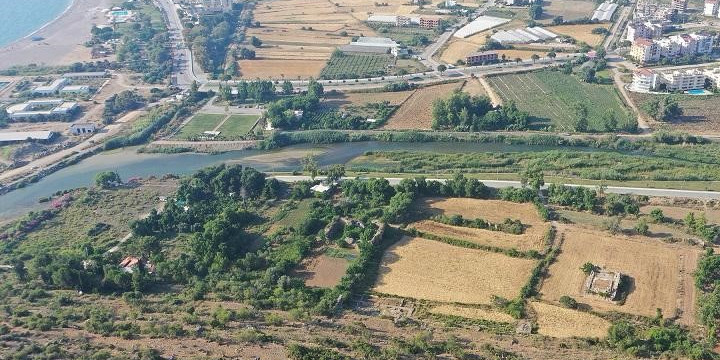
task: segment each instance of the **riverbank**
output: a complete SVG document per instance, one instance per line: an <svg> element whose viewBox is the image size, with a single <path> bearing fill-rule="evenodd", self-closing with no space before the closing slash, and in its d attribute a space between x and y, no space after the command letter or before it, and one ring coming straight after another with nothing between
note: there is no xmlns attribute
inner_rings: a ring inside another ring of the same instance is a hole
<svg viewBox="0 0 720 360"><path fill-rule="evenodd" d="M90 49L85 47L84 43L91 39L91 29L93 24L101 25L107 23L101 10L111 6L113 0L73 0L70 6L59 16L52 21L30 35L0 48L0 70L16 65L40 64L51 65L59 65L92 60ZM43 37L42 41L32 41L32 37Z"/></svg>

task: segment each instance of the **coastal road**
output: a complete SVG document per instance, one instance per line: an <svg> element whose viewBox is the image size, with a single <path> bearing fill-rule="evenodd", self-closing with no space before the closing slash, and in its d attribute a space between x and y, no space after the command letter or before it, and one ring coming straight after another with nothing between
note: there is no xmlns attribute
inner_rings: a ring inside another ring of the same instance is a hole
<svg viewBox="0 0 720 360"><path fill-rule="evenodd" d="M609 186L605 188L605 192L609 193L650 196L657 197L682 198L696 199L703 200L720 199L720 192L708 191L669 189L642 188L638 187L625 187ZM487 186L494 188L521 187L520 181L501 180L479 180ZM280 181L287 182L297 182L310 180L310 176L302 176L278 175L273 177ZM404 178L384 178L392 185L398 185ZM595 188L598 186L592 185L564 184L568 186L579 187ZM447 179L426 179L429 180L435 180L443 182ZM342 179L355 179L352 177L346 177ZM324 179L324 177L316 177L316 179Z"/></svg>
<svg viewBox="0 0 720 360"><path fill-rule="evenodd" d="M174 66L173 67L173 76L175 79L175 85L182 88L187 88L195 81L206 80L197 76L194 67L194 63L192 53L182 34L183 26L182 22L179 16L174 3L172 0L155 0L155 4L161 9L165 17L165 21L168 26L168 32L172 41L172 48Z"/></svg>

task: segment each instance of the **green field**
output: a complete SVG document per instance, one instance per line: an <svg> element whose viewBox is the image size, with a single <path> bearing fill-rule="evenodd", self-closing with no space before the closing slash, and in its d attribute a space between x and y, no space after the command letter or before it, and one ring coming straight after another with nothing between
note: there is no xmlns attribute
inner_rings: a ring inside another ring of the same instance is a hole
<svg viewBox="0 0 720 360"><path fill-rule="evenodd" d="M222 121L227 116L222 114L201 114L196 115L184 126L180 130L175 137L185 139L201 135L205 131L213 131Z"/></svg>
<svg viewBox="0 0 720 360"><path fill-rule="evenodd" d="M382 76L386 74L387 68L392 62L392 58L390 55L378 54L333 54L333 55L321 73L319 78L326 79L347 79Z"/></svg>
<svg viewBox="0 0 720 360"><path fill-rule="evenodd" d="M243 136L249 133L258 119L258 115L231 115L225 122L218 130L223 138L230 138L239 136Z"/></svg>
<svg viewBox="0 0 720 360"><path fill-rule="evenodd" d="M580 82L578 78L555 71L540 71L530 73L505 75L488 77L488 81L498 94L505 102L513 101L519 109L529 113L535 126L539 128L550 127L555 130L568 132L573 131L576 120L575 107L583 106L587 109L588 117L588 131L604 131L604 115L612 111L617 121L618 128L626 128L629 123L633 123L635 119L629 116L627 110L613 86L584 83Z"/></svg>

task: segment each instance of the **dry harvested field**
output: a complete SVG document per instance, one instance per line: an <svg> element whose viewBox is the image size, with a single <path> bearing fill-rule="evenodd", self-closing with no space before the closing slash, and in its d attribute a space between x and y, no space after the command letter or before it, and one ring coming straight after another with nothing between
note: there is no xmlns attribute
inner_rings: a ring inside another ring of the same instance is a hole
<svg viewBox="0 0 720 360"><path fill-rule="evenodd" d="M325 255L320 255L308 259L302 264L302 268L296 272L299 277L304 278L306 286L316 287L331 288L338 284L345 273L349 264L348 260L341 258L333 257Z"/></svg>
<svg viewBox="0 0 720 360"><path fill-rule="evenodd" d="M704 214L709 223L720 224L720 210L714 209L708 209L684 207L672 206L644 206L640 209L642 214L650 214L651 210L658 209L662 210L664 216L675 220L682 221L686 215L692 212L697 216Z"/></svg>
<svg viewBox="0 0 720 360"><path fill-rule="evenodd" d="M518 235L509 234L504 232L449 225L429 220L424 220L412 224L409 226L425 233L441 236L449 237L462 240L481 245L507 249L513 248L522 251L532 250L543 251L543 244L542 231L538 232L529 233L530 228L526 234Z"/></svg>
<svg viewBox="0 0 720 360"><path fill-rule="evenodd" d="M326 60L296 60L292 61L282 60L243 60L239 62L239 67L243 78L248 79L262 78L265 79L278 79L284 77L290 79L294 79L299 77L304 78L317 78L326 64Z"/></svg>
<svg viewBox="0 0 720 360"><path fill-rule="evenodd" d="M587 338L603 338L607 336L608 330L611 325L610 322L591 314L561 307L540 302L531 302L531 306L537 315L538 333L543 335L560 338L580 337Z"/></svg>
<svg viewBox="0 0 720 360"><path fill-rule="evenodd" d="M496 52L498 52L499 56L505 55L507 60L511 61L518 58L525 60L531 59L532 55L535 54L543 58L548 51L546 50L500 50Z"/></svg>
<svg viewBox="0 0 720 360"><path fill-rule="evenodd" d="M670 122L663 123L663 126L674 130L688 132L696 134L720 134L720 111L716 111L720 106L720 96L716 95L704 96L680 95L673 96L683 110L683 115L676 119ZM665 95L655 95L630 92L631 97L634 103L642 109L642 105L646 102L652 99L662 99Z"/></svg>
<svg viewBox="0 0 720 360"><path fill-rule="evenodd" d="M488 310L480 308L458 306L456 305L440 305L430 309L430 313L434 314L454 316L465 317L463 318L492 321L503 323L514 323L515 319L508 314L492 310Z"/></svg>
<svg viewBox="0 0 720 360"><path fill-rule="evenodd" d="M549 267L549 275L544 281L540 290L543 300L558 301L561 296L568 295L598 311L615 311L646 316L654 316L656 307L662 309L664 316L673 318L680 309L681 322L685 324L694 324L695 291L692 274L697 265L700 252L696 249L667 244L657 240L645 237L613 236L604 232L585 229L570 225L558 225L558 235L564 238L561 252L556 261ZM586 262L590 262L605 269L619 271L629 276L632 280L631 290L624 305L620 305L606 301L594 296L585 296L582 291L585 275L579 268Z"/></svg>
<svg viewBox="0 0 720 360"><path fill-rule="evenodd" d="M472 96L486 96L488 95L486 90L479 80L475 78L466 81L461 90L467 93Z"/></svg>
<svg viewBox="0 0 720 360"><path fill-rule="evenodd" d="M414 90L410 91L392 92L355 93L348 93L328 94L324 102L334 106L342 106L351 105L362 106L371 103L375 103L387 101L392 105L399 105L402 103L414 93Z"/></svg>
<svg viewBox="0 0 720 360"><path fill-rule="evenodd" d="M452 83L444 84L426 87L416 90L404 104L397 110L384 127L384 129L390 129L394 130L403 129L431 129L432 123L432 105L434 101L447 97L453 90L458 89L462 86L462 82L456 82Z"/></svg>
<svg viewBox="0 0 720 360"><path fill-rule="evenodd" d="M548 1L544 1L543 6L544 12L549 15L549 20L557 16L563 16L564 20L576 20L585 17L591 17L593 12L597 6L596 2L584 0L552 0Z"/></svg>
<svg viewBox="0 0 720 360"><path fill-rule="evenodd" d="M382 259L379 274L374 290L378 292L397 296L443 302L490 305L493 295L511 298L518 296L520 289L526 282L537 261L510 257L500 254L453 246L441 242L418 238L405 237L386 251Z"/></svg>
<svg viewBox="0 0 720 360"><path fill-rule="evenodd" d="M601 34L592 34L592 30L599 27L609 28L610 24L583 24L581 25L563 25L546 27L547 29L557 34L569 36L579 41L584 42L591 46L595 46L600 44L604 40L605 36Z"/></svg>

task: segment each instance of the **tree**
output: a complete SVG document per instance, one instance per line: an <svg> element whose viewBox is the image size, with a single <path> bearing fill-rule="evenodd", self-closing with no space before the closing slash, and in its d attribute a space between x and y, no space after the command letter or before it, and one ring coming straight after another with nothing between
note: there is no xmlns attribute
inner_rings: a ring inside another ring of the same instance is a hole
<svg viewBox="0 0 720 360"><path fill-rule="evenodd" d="M287 95L291 95L292 94L294 90L293 86L291 82L287 80L285 80L282 85L282 90L283 94Z"/></svg>
<svg viewBox="0 0 720 360"><path fill-rule="evenodd" d="M529 8L529 14L531 19L533 20L537 20L541 18L543 13L543 9L541 4L539 3L533 3Z"/></svg>
<svg viewBox="0 0 720 360"><path fill-rule="evenodd" d="M308 93L308 95L318 99L322 97L324 94L324 87L320 83L315 80L311 80L308 85L307 95Z"/></svg>
<svg viewBox="0 0 720 360"><path fill-rule="evenodd" d="M540 56L536 54L532 54L531 57L531 58L533 62L534 63L541 58L540 57Z"/></svg>
<svg viewBox="0 0 720 360"><path fill-rule="evenodd" d="M646 220L644 219L640 219L634 228L637 234L642 235L644 236L649 234L649 227Z"/></svg>
<svg viewBox="0 0 720 360"><path fill-rule="evenodd" d="M263 42L258 38L256 36L252 36L251 39L251 43L254 47L258 48L261 47Z"/></svg>
<svg viewBox="0 0 720 360"><path fill-rule="evenodd" d="M670 121L679 116L683 115L683 110L675 99L668 96L664 99L663 103L662 116L662 120L666 121Z"/></svg>
<svg viewBox="0 0 720 360"><path fill-rule="evenodd" d="M660 117L660 103L658 99L652 99L642 104L642 109L651 117L657 121Z"/></svg>
<svg viewBox="0 0 720 360"><path fill-rule="evenodd" d="M118 185L122 183L121 179L118 173L111 171L101 172L96 174L95 179L95 184L99 187L105 189L113 187Z"/></svg>
<svg viewBox="0 0 720 360"><path fill-rule="evenodd" d="M519 57L517 57L513 60L517 63L515 64L520 64L522 61L523 60Z"/></svg>
<svg viewBox="0 0 720 360"><path fill-rule="evenodd" d="M590 262L586 262L581 266L580 270L587 275L589 275L592 271L596 271L598 268L598 267Z"/></svg>
<svg viewBox="0 0 720 360"><path fill-rule="evenodd" d="M664 214L661 208L654 208L650 213L650 217L654 223L663 223L665 220Z"/></svg>
<svg viewBox="0 0 720 360"><path fill-rule="evenodd" d="M437 66L437 71L441 73L441 74L445 72L447 69L447 67L443 64L441 64Z"/></svg>
<svg viewBox="0 0 720 360"><path fill-rule="evenodd" d="M589 126L588 117L588 110L585 104L579 103L573 106L574 113L576 120L575 119L574 130L576 132L586 132Z"/></svg>
<svg viewBox="0 0 720 360"><path fill-rule="evenodd" d="M559 301L564 307L572 309L577 309L578 305L577 301L573 298L569 296L564 295L559 298Z"/></svg>
<svg viewBox="0 0 720 360"><path fill-rule="evenodd" d="M610 110L605 112L602 115L602 123L603 127L606 132L611 132L616 130L618 125L616 116L614 111Z"/></svg>
<svg viewBox="0 0 720 360"><path fill-rule="evenodd" d="M317 175L319 171L319 168L317 162L313 156L309 154L302 160L303 170L305 172L310 172L311 180L315 181L314 180Z"/></svg>
<svg viewBox="0 0 720 360"><path fill-rule="evenodd" d="M551 59L555 59L557 55L554 51L551 51L547 53L547 57Z"/></svg>
<svg viewBox="0 0 720 360"><path fill-rule="evenodd" d="M327 172L327 182L330 183L338 182L345 174L345 169L344 165L340 164L335 164L330 167L326 172Z"/></svg>
<svg viewBox="0 0 720 360"><path fill-rule="evenodd" d="M553 18L552 23L554 25L559 25L563 24L564 20L563 16L555 16L557 17Z"/></svg>
<svg viewBox="0 0 720 360"><path fill-rule="evenodd" d="M521 183L523 187L529 186L531 188L537 191L544 185L544 175L541 169L537 167L533 167L527 168L521 173Z"/></svg>
<svg viewBox="0 0 720 360"><path fill-rule="evenodd" d="M594 83L596 80L596 71L594 67L586 66L587 67L583 67L580 73L580 78L583 82L590 83Z"/></svg>

